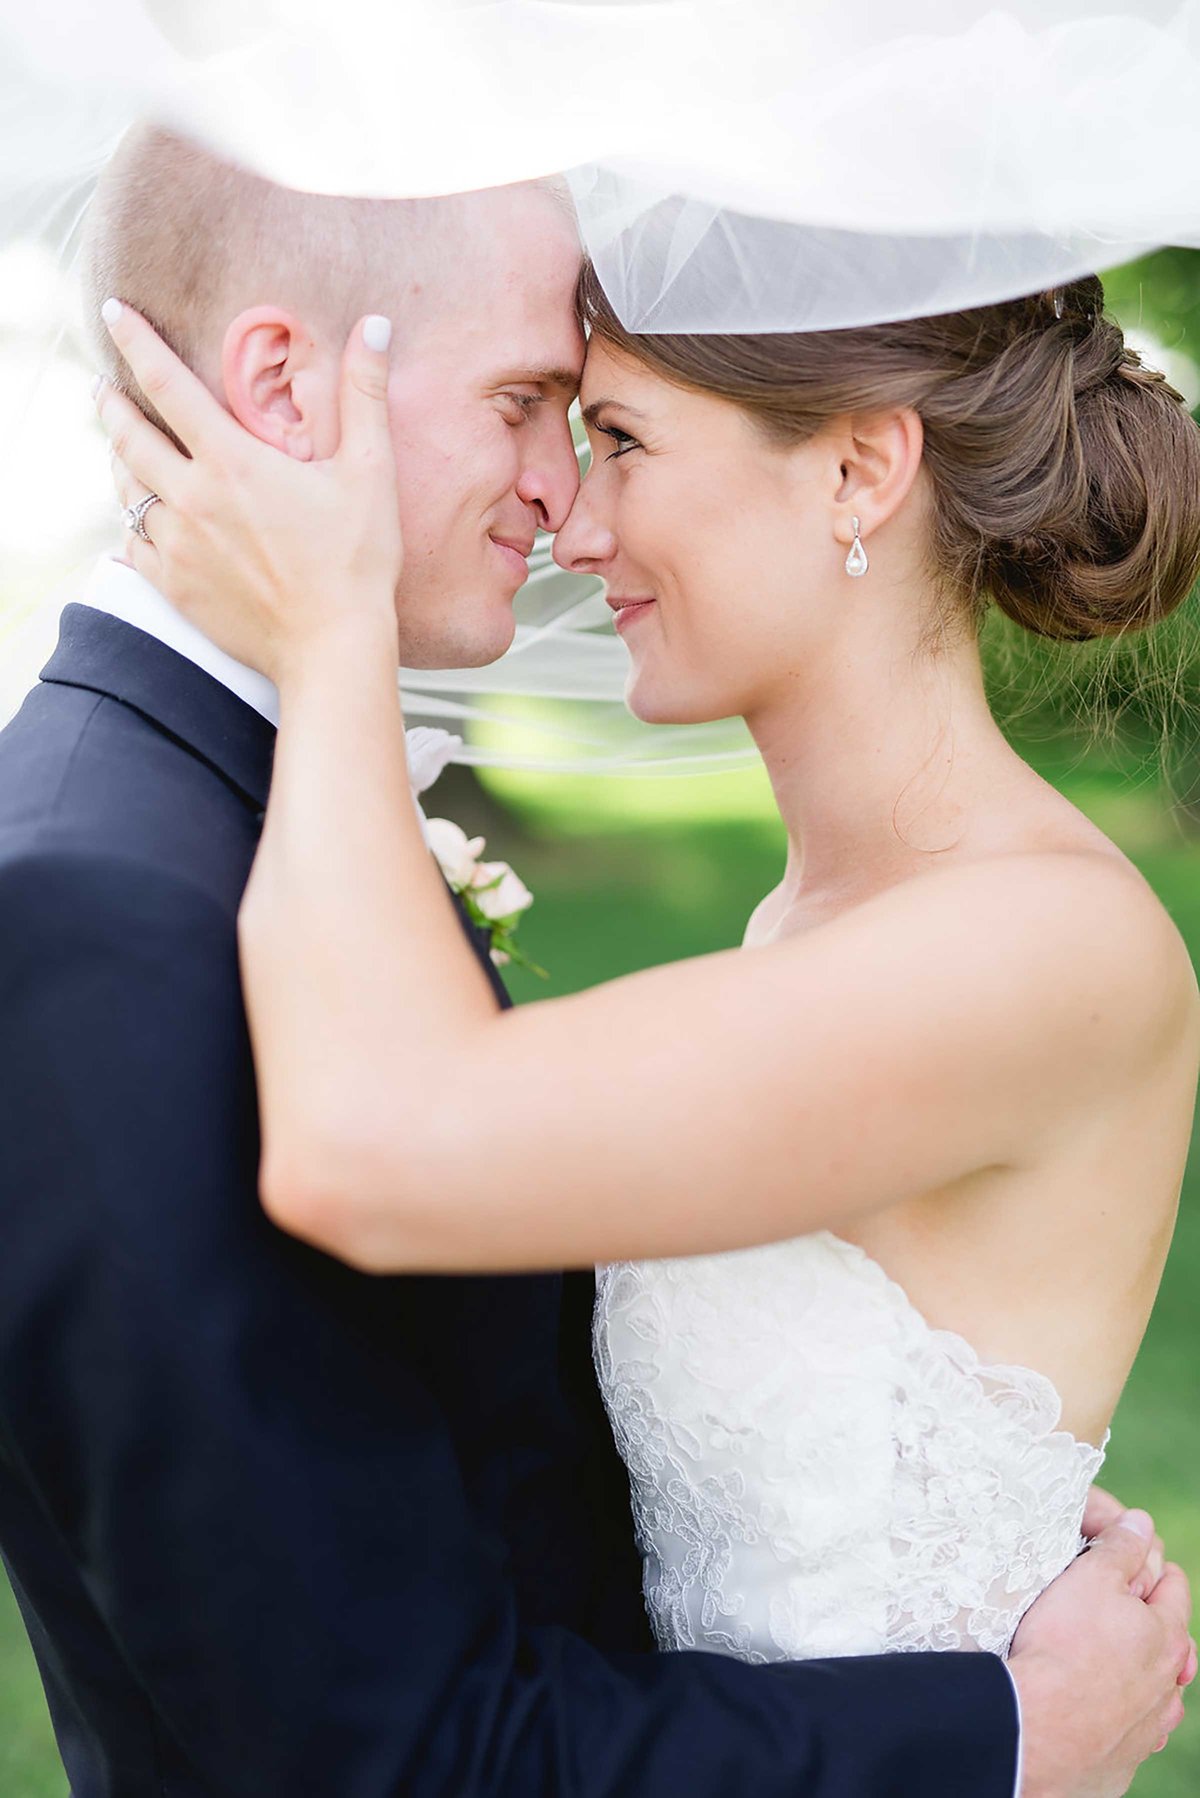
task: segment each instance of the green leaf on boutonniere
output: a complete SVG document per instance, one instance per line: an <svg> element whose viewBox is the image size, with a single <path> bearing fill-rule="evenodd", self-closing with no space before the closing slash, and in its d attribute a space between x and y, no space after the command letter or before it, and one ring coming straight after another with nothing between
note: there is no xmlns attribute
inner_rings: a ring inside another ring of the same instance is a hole
<svg viewBox="0 0 1200 1798"><path fill-rule="evenodd" d="M506 862L484 862L481 858L485 843L483 838L468 839L460 827L445 819L429 819L426 823L426 836L448 884L461 898L473 924L488 932L491 957L495 966L514 964L546 979L548 974L518 946L514 936L524 913L533 902L533 895Z"/></svg>

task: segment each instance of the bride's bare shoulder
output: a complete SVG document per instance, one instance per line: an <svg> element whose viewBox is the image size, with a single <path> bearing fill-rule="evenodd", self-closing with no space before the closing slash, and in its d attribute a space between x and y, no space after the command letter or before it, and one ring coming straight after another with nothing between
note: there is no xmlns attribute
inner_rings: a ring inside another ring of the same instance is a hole
<svg viewBox="0 0 1200 1798"><path fill-rule="evenodd" d="M1191 962L1184 939L1165 906L1140 870L1115 847L1099 848L1089 844L1052 846L1003 853L963 864L955 873L988 893L991 912L1003 912L1013 905L1028 923L1043 915L1046 929L1072 936L1080 933L1094 946L1099 931L1114 964L1126 959L1146 970L1160 956L1165 974L1177 974L1184 965L1191 975Z"/></svg>
<svg viewBox="0 0 1200 1798"><path fill-rule="evenodd" d="M748 925L744 944L771 957L771 983L780 991L795 981L798 995L811 1006L819 991L844 1014L861 1000L868 1008L893 1003L905 1011L908 1029L941 1033L952 1019L957 1030L990 1034L994 1051L1007 1042L1019 1060L1036 1041L1055 1070L1076 1064L1096 1079L1105 1067L1120 1082L1153 1066L1200 1064L1200 990L1185 941L1166 908L1137 868L1100 834L1046 833L1043 840L934 864L826 915L781 885L760 902Z"/></svg>
<svg viewBox="0 0 1200 1798"><path fill-rule="evenodd" d="M1036 1001L1049 973L1066 985L1095 991L1097 1020L1106 1016L1116 1027L1176 1041L1200 1037L1200 990L1186 943L1171 915L1138 869L1115 848L1094 848L1091 844L1004 852L947 865L880 895L877 926L886 919L909 939L956 960L990 948L1005 959L1014 982L1027 980Z"/></svg>

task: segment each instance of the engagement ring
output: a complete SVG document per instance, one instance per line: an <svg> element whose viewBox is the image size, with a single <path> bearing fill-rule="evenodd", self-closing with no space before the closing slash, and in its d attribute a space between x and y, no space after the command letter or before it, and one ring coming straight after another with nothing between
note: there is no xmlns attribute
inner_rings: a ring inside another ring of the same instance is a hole
<svg viewBox="0 0 1200 1798"><path fill-rule="evenodd" d="M123 514L123 521L127 529L149 544L153 543L145 528L144 519L146 514L154 504L161 503L160 496L151 492L134 506L126 508Z"/></svg>

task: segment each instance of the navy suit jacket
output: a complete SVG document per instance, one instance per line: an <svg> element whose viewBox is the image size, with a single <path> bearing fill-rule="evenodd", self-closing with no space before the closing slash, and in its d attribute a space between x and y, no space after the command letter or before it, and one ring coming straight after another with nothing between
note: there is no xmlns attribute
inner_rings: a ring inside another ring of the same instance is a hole
<svg viewBox="0 0 1200 1798"><path fill-rule="evenodd" d="M0 743L0 1544L42 1673L74 1798L739 1798L1011 1798L1017 1732L1009 1677L994 1656L945 1654L755 1667L715 1655L649 1653L624 1481L589 1372L590 1282L583 1277L373 1278L356 1273L277 1232L258 1205L256 1092L238 979L235 919L268 798L273 729L209 675L127 624L78 605L65 611L59 649Z"/></svg>

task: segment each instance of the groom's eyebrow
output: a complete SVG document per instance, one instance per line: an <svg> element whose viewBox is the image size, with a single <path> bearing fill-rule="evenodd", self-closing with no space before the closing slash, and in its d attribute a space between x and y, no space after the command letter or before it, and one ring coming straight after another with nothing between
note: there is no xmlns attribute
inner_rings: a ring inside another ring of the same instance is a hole
<svg viewBox="0 0 1200 1798"><path fill-rule="evenodd" d="M552 367L548 368L534 368L527 370L523 378L531 383L559 389L569 394L573 397L578 393L580 382L579 372L566 368Z"/></svg>

